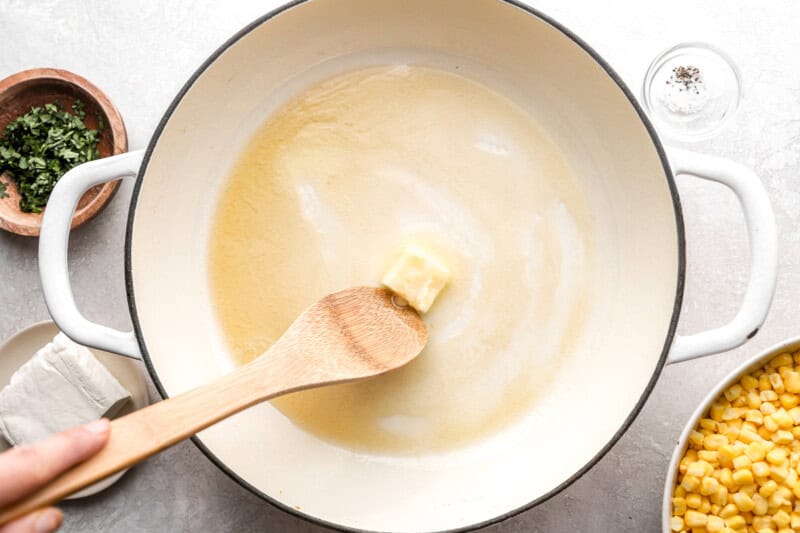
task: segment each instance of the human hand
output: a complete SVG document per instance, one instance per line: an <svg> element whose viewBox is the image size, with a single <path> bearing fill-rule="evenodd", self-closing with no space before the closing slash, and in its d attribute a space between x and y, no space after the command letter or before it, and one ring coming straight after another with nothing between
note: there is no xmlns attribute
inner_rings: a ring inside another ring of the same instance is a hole
<svg viewBox="0 0 800 533"><path fill-rule="evenodd" d="M88 424L70 429L33 445L16 447L0 454L0 509L29 494L70 468L94 455L105 446L109 436L110 428L108 419L100 419ZM53 507L37 511L9 523L0 525L0 533L51 533L59 528L63 519L61 511Z"/></svg>

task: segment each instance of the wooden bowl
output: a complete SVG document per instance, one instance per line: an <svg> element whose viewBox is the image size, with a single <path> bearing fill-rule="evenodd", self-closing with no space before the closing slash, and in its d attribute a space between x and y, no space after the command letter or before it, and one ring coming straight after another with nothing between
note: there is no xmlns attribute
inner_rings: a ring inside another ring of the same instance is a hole
<svg viewBox="0 0 800 533"><path fill-rule="evenodd" d="M85 122L88 128L98 129L98 114L102 117L105 127L100 133L98 146L99 158L127 152L127 137L123 121L118 111L105 94L84 78L64 70L45 68L40 68L19 72L0 81L0 136L8 123L27 112L33 107L59 101L65 109L69 110L77 99L85 104L86 115ZM43 213L24 213L19 208L20 197L14 181L3 175L3 181L8 182L7 197L0 200L0 228L23 236L39 236ZM111 198L119 185L119 181L115 180L90 188L80 200L74 214L71 227L74 228L95 216Z"/></svg>

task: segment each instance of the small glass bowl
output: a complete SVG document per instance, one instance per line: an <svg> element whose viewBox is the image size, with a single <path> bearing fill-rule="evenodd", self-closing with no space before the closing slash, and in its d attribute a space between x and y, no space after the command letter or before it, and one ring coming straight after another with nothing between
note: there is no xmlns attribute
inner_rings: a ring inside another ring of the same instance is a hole
<svg viewBox="0 0 800 533"><path fill-rule="evenodd" d="M724 52L709 44L696 42L678 44L659 54L648 68L642 87L643 103L646 111L660 133L680 141L701 141L712 137L718 133L735 113L743 96L740 72L734 63Z"/></svg>

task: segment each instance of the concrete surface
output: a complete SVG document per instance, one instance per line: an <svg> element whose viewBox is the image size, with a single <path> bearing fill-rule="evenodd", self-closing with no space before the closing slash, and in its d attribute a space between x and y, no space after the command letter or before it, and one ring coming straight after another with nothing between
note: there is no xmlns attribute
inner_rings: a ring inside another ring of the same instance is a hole
<svg viewBox="0 0 800 533"><path fill-rule="evenodd" d="M636 92L649 62L660 50L685 40L704 40L715 44L733 56L743 73L746 96L734 121L716 138L693 146L698 150L735 159L754 167L768 189L780 228L782 251L780 281L771 314L758 336L746 346L732 352L667 368L644 410L619 444L589 473L552 500L486 531L493 532L658 532L664 472L675 441L690 412L712 384L749 355L800 331L800 233L797 229L800 216L800 53L800 4L792 0L778 0L757 4L743 1L675 0L669 2L537 0L530 2L574 30L604 55ZM65 68L90 78L118 104L127 125L132 149L144 147L162 113L181 84L212 50L250 20L278 5L278 1L215 2L195 0L106 2L99 0L0 0L0 78L26 68L49 66ZM219 472L192 444L184 443L133 469L116 487L94 498L63 505L67 515L63 531L146 531L257 531L316 532L322 529L270 507ZM687 225L689 276L680 331L695 332L732 318L746 283L748 254L742 218L731 193L713 184L681 177L680 187ZM71 259L76 298L88 316L112 325L127 326L122 267L123 230L131 183L127 181L104 213L72 234ZM36 261L36 240L0 233L0 340L48 315L41 296Z"/></svg>

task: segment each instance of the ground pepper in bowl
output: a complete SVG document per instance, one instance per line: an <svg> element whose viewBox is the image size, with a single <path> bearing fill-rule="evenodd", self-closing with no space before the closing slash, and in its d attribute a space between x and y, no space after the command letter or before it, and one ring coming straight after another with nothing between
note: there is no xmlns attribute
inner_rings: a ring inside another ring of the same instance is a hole
<svg viewBox="0 0 800 533"><path fill-rule="evenodd" d="M15 182L20 193L19 207L23 212L41 213L58 179L75 166L96 159L98 155L99 130L88 128L84 123L85 115L84 104L77 100L72 107L73 114L66 111L58 101L31 108L28 112L9 123L5 128L0 139L0 172ZM0 179L0 199L6 196L7 183ZM103 126L102 119L98 116L100 130Z"/></svg>

